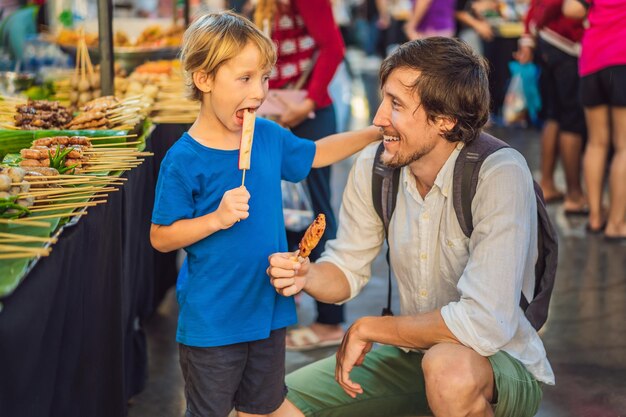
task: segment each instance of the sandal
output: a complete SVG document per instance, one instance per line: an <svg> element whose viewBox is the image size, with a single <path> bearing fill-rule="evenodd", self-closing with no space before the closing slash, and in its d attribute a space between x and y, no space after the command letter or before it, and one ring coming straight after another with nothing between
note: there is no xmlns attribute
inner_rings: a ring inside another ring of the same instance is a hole
<svg viewBox="0 0 626 417"><path fill-rule="evenodd" d="M317 334L309 327L305 327L295 328L297 329L288 330L287 337L292 343L286 345L286 351L306 351L324 347L335 346L339 345L343 338L343 336L338 338L333 339L321 340Z"/></svg>

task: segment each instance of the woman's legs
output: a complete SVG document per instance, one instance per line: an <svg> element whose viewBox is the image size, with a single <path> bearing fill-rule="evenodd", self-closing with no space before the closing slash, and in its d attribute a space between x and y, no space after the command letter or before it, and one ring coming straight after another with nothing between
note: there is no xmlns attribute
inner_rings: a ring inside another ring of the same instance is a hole
<svg viewBox="0 0 626 417"><path fill-rule="evenodd" d="M615 107L611 109L612 129L612 135L615 152L612 160L609 177L610 203L606 231L605 229L606 236L613 237L626 237L626 107Z"/></svg>
<svg viewBox="0 0 626 417"><path fill-rule="evenodd" d="M581 135L576 133L564 131L560 131L559 136L559 152L561 155L565 176L567 188L564 204L565 211L579 212L585 209L587 203L581 187L581 159L583 147L583 139Z"/></svg>
<svg viewBox="0 0 626 417"><path fill-rule="evenodd" d="M563 198L563 193L556 188L554 181L554 174L558 150L558 143L559 125L555 120L548 119L544 124L541 135L541 178L540 183L546 202L551 202Z"/></svg>
<svg viewBox="0 0 626 417"><path fill-rule="evenodd" d="M589 227L595 230L599 229L603 226L604 220L604 216L602 212L602 196L604 175L609 144L609 111L608 106L604 106L589 107L585 108L585 113L589 134L583 162L585 184L586 184L589 206Z"/></svg>

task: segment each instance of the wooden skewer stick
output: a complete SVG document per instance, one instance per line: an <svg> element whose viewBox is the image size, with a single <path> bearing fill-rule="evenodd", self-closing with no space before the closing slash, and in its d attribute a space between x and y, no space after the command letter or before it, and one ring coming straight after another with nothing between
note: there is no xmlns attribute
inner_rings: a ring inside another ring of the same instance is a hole
<svg viewBox="0 0 626 417"><path fill-rule="evenodd" d="M88 137L88 140L91 141L95 140L114 139L123 138L136 137L139 135L135 134L130 134L128 135L122 135L110 136L92 137Z"/></svg>
<svg viewBox="0 0 626 417"><path fill-rule="evenodd" d="M91 180L87 180L80 178L74 180L70 179L50 180L32 181L34 180L29 181L31 185L31 189L36 188L42 188L35 185L82 185L102 183L112 183L116 181L114 179ZM123 185L123 183L116 183L116 185ZM11 183L14 184L22 184L20 183Z"/></svg>
<svg viewBox="0 0 626 417"><path fill-rule="evenodd" d="M22 223L15 223L15 219L8 219L0 218L0 224L13 225L15 224L25 226L30 226L48 228L50 227L50 224L45 222L31 221L26 221Z"/></svg>
<svg viewBox="0 0 626 417"><path fill-rule="evenodd" d="M108 156L116 157L119 156L154 156L154 154L150 152L140 152L133 149L118 149L106 151L99 149L98 150L88 151L83 151L83 154L88 155L91 157Z"/></svg>
<svg viewBox="0 0 626 417"><path fill-rule="evenodd" d="M0 232L0 239L4 238L9 239L16 241L30 242L51 243L56 243L58 239L54 237L49 238L17 234Z"/></svg>
<svg viewBox="0 0 626 417"><path fill-rule="evenodd" d="M28 252L12 252L10 253L6 253L0 254L0 259L18 259L29 258L33 258L33 254Z"/></svg>
<svg viewBox="0 0 626 417"><path fill-rule="evenodd" d="M54 214L50 215L38 216L33 217L33 219L38 219L36 220L45 219L65 218L69 217L82 216L87 214L86 210L83 212L74 212L70 213ZM27 223L31 222L31 220L19 219L15 220L12 221L15 223Z"/></svg>
<svg viewBox="0 0 626 417"><path fill-rule="evenodd" d="M114 143L100 144L92 145L93 148L100 148L107 149L107 147L123 146L134 145L142 143L141 141L134 141L132 142L128 142Z"/></svg>
<svg viewBox="0 0 626 417"><path fill-rule="evenodd" d="M59 175L43 176L45 175L37 176L31 176L27 175L23 178L28 179L30 183L37 182L36 180L41 178L44 179L69 178L67 179L81 178L92 181L93 180L109 179L123 181L127 181L127 178L120 177L114 176L103 176L81 175L68 175L63 174Z"/></svg>
<svg viewBox="0 0 626 417"><path fill-rule="evenodd" d="M36 255L47 256L51 250L48 248L35 248L26 246L12 245L0 244L0 251L12 251L29 252Z"/></svg>
<svg viewBox="0 0 626 417"><path fill-rule="evenodd" d="M99 202L85 202L81 203L76 203L58 204L47 206L43 206L35 208L29 209L33 213L38 213L48 211L54 211L70 209L90 207L93 207L101 203Z"/></svg>
<svg viewBox="0 0 626 417"><path fill-rule="evenodd" d="M80 193L85 193L89 191L117 191L118 189L114 187L90 186L92 187L84 187L70 188L59 190L50 189L50 190L32 192L22 193L18 194L18 198L33 196L31 197L37 197L49 195L53 195L56 197L66 194L69 196Z"/></svg>
<svg viewBox="0 0 626 417"><path fill-rule="evenodd" d="M71 197L57 197L37 200L34 205L35 206L44 205L49 202L65 201L82 200L94 198L108 197L108 194L104 193L105 194L87 194L79 196L75 195ZM101 201L106 202L106 199ZM38 202L42 203L38 205Z"/></svg>

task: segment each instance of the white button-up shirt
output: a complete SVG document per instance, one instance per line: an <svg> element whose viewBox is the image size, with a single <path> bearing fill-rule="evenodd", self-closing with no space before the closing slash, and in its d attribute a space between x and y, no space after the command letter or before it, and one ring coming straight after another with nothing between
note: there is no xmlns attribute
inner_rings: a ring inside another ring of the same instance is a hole
<svg viewBox="0 0 626 417"><path fill-rule="evenodd" d="M452 191L454 164L463 145L459 144L437 175L434 185L424 198L419 194L414 177L407 166L402 168L396 205L389 227L390 262L398 283L401 314L412 315L440 309L445 323L459 341L485 357L502 350L519 360L540 381L553 385L554 376L541 340L519 306L521 291L531 301L535 282L534 266L537 256L537 225L536 204L531 175L522 155L510 148L498 151L485 159L480 172L477 191L472 204L474 229L470 240L465 236L458 222L453 205ZM378 142L363 150L354 163L346 186L340 211L337 239L328 242L324 253L318 262L332 262L345 273L351 288L350 299L357 295L371 277L371 265L384 243L383 225L373 206L371 185L372 167Z"/></svg>

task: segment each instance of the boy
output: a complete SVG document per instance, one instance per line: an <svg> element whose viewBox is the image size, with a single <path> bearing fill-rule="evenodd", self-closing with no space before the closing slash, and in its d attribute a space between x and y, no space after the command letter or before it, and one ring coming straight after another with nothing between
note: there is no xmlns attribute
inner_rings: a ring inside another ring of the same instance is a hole
<svg viewBox="0 0 626 417"><path fill-rule="evenodd" d="M269 120L257 119L252 151L251 169L246 178L246 187L241 185L241 173L237 165L244 111L255 111L267 96L269 75L277 57L273 45L251 22L230 12L202 16L190 26L184 35L182 59L192 97L201 102L200 114L188 132L171 148L161 166L152 221L151 241L156 250L167 251L185 248L188 255L187 275L182 274L177 285L177 295L180 308L177 335L180 346L180 361L186 386L187 416L226 416L234 405L240 416L269 414L280 406L285 396L284 373L285 327L297 322L293 300L277 294L264 276L269 254L287 249L283 222L280 180L299 181L305 178L311 167L327 166L356 152L379 137L378 128L368 128L366 132L334 135L316 142L302 140Z"/></svg>

